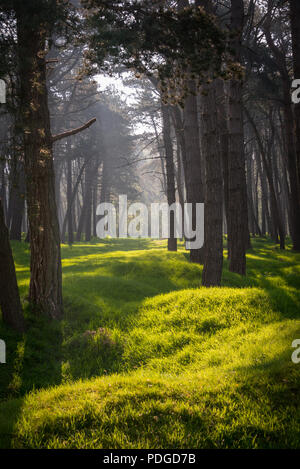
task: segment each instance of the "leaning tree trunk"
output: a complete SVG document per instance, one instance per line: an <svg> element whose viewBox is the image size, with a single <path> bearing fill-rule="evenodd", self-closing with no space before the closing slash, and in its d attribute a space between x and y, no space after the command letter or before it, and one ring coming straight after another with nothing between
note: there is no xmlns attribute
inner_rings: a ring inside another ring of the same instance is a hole
<svg viewBox="0 0 300 469"><path fill-rule="evenodd" d="M219 143L216 139L217 131L217 115L216 106L215 83L213 83L209 86L205 87L206 94L201 98L202 110L203 138L203 150L205 157L206 192L205 193L205 219L204 265L202 277L202 282L204 286L220 286L221 282L223 262L223 191L222 164Z"/></svg>
<svg viewBox="0 0 300 469"><path fill-rule="evenodd" d="M21 332L24 330L24 321L17 282L13 257L9 241L9 235L8 230L5 224L4 215L1 199L0 200L0 304L2 312L3 321L10 326Z"/></svg>
<svg viewBox="0 0 300 469"><path fill-rule="evenodd" d="M30 303L38 310L44 312L54 319L61 318L63 314L62 293L62 275L59 227L55 195L55 183L52 146L53 141L50 130L50 122L46 81L46 63L45 59L46 29L38 17L33 22L27 7L18 3L17 14L17 24L20 80L22 122L24 129L24 144L26 181L31 253L31 273L29 297Z"/></svg>
<svg viewBox="0 0 300 469"><path fill-rule="evenodd" d="M165 105L162 105L163 135L164 144L166 160L167 189L167 198L169 206L176 202L175 180L175 176L174 159L172 142L171 137L171 132L170 113L169 106ZM177 239L175 236L175 220L174 211L170 211L170 231L168 241L168 251L177 251Z"/></svg>

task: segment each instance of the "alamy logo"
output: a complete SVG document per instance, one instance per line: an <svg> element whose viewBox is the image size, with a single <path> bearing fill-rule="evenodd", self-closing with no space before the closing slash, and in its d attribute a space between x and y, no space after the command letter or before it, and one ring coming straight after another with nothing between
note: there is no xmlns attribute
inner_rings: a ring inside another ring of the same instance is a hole
<svg viewBox="0 0 300 469"><path fill-rule="evenodd" d="M6 345L4 341L0 339L0 364L5 364L6 362Z"/></svg>
<svg viewBox="0 0 300 469"><path fill-rule="evenodd" d="M0 79L0 102L1 104L5 104L6 102L6 84L4 80Z"/></svg>
<svg viewBox="0 0 300 469"><path fill-rule="evenodd" d="M200 249L204 243L204 203L196 203L193 216L193 204L189 203L185 203L183 209L180 203L174 203L170 206L166 203L151 203L150 214L147 206L142 203L133 203L128 207L126 195L119 195L118 222L117 224L117 211L115 207L112 203L102 203L98 205L96 214L102 217L97 224L96 230L98 238L102 239L108 236L115 238L125 238L129 237L136 238L141 237L145 238L150 237L154 239L171 237L171 222L174 227L174 238L183 238L183 233L187 240L186 245L186 249ZM196 222L192 224L192 216Z"/></svg>
<svg viewBox="0 0 300 469"><path fill-rule="evenodd" d="M299 364L300 362L300 339L295 339L292 343L292 347L296 349L292 354L291 358L293 363L295 364Z"/></svg>
<svg viewBox="0 0 300 469"><path fill-rule="evenodd" d="M299 104L300 102L300 79L294 79L291 86L293 90L295 87L296 89L292 92L292 96L291 98L293 103L295 104Z"/></svg>

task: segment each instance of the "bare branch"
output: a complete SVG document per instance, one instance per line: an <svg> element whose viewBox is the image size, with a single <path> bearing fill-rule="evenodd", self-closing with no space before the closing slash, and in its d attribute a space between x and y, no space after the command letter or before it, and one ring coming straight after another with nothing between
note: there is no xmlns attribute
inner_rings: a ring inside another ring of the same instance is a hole
<svg viewBox="0 0 300 469"><path fill-rule="evenodd" d="M62 139L76 134L88 128L94 123L96 122L96 118L93 118L85 124L75 129L70 130L56 135L52 137L52 142L55 142Z"/></svg>

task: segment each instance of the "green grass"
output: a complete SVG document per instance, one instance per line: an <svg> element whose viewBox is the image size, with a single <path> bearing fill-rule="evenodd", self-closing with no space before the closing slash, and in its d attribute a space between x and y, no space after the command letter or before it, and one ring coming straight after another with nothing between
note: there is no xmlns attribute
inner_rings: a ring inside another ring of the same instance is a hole
<svg viewBox="0 0 300 469"><path fill-rule="evenodd" d="M31 448L300 448L300 365L291 363L292 341L300 336L300 255L287 250L282 253L268 240L257 238L247 256L247 276L243 278L229 272L226 260L221 288L206 289L200 286L202 266L190 264L183 247L176 253L167 253L164 241L138 240L112 240L62 247L63 263L65 314L63 321L53 323L44 317L35 318L25 304L29 281L29 252L27 246L18 242L13 245L21 295L24 301L28 328L22 337L0 324L0 337L7 343L7 365L0 365L0 447Z"/></svg>

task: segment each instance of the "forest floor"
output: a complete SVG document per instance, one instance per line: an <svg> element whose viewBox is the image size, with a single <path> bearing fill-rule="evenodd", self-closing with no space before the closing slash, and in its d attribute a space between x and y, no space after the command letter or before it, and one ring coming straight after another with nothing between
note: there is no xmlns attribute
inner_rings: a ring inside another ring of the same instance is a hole
<svg viewBox="0 0 300 469"><path fill-rule="evenodd" d="M62 246L65 310L65 318L59 322L51 322L43 317L35 318L29 310L25 298L29 283L29 248L23 243L13 243L19 286L26 310L27 332L21 336L7 329L0 320L0 338L7 342L7 363L0 365L0 447L31 448L257 448L300 448L300 365L291 361L293 339L300 339L300 254L280 250L268 240L257 238L247 256L247 276L243 278L229 272L226 259L221 288L201 288L201 266L190 263L182 245L177 253L167 253L165 241L127 239Z"/></svg>

